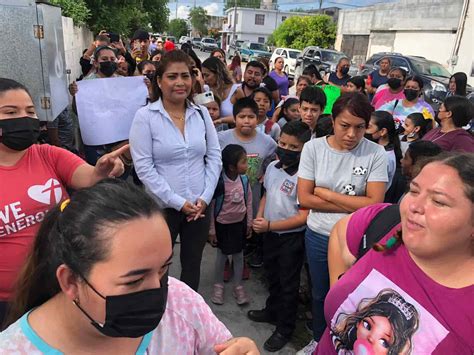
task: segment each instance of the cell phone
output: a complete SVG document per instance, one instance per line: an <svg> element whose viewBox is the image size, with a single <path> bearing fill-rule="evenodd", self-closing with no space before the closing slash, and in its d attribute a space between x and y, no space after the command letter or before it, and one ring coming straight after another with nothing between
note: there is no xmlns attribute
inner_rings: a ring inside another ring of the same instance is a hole
<svg viewBox="0 0 474 355"><path fill-rule="evenodd" d="M118 42L120 41L120 37L119 34L115 33L108 33L109 38L111 43Z"/></svg>
<svg viewBox="0 0 474 355"><path fill-rule="evenodd" d="M212 91L208 91L210 92L207 92L195 95L193 98L194 103L198 105L204 105L211 102L215 101L214 96Z"/></svg>

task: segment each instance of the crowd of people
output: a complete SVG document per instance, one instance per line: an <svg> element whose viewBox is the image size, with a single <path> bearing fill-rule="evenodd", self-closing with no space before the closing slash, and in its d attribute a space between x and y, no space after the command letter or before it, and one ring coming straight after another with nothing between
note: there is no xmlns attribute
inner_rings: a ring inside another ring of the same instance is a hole
<svg viewBox="0 0 474 355"><path fill-rule="evenodd" d="M213 314L206 301L219 306L227 302L225 281L231 281L231 294L238 306L251 304L246 316L252 321L272 324L273 334L260 346L271 353L282 349L294 335L303 283L310 291L311 313L305 317L313 339L297 354L470 354L474 353L473 326L474 258L474 168L473 105L466 96L467 76L463 73L453 74L445 101L436 109L423 100L423 80L393 65L387 56L368 77L349 75L350 60L342 57L333 73L322 79L317 67L310 64L295 81L283 71L284 59L249 61L243 69L237 54L227 66L225 51L216 48L202 63L189 42L178 49L172 42L153 39L145 30L137 30L127 44L117 35L102 31L81 56L82 80L98 80L117 77L141 76L147 89L146 104L135 112L128 139L100 145L76 144L71 123L79 87L75 81L69 87L73 105L47 126L47 137L39 141L41 128L28 88L9 78L0 78L0 286L0 354L75 353L198 354L259 354L257 344L249 337L233 337L225 325ZM207 242L216 250L211 298L205 301L199 294L202 257ZM254 304L245 284L251 269L263 267L268 295L265 304ZM178 280L167 274L178 238L181 273Z"/></svg>

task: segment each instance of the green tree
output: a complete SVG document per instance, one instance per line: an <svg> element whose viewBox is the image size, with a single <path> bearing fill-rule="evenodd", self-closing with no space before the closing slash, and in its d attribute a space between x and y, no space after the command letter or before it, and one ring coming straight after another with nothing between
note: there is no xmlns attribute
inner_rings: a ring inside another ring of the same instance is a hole
<svg viewBox="0 0 474 355"><path fill-rule="evenodd" d="M174 19L170 21L168 28L168 32L174 36L178 39L182 36L183 36L187 35L188 31L188 27L186 21L182 19Z"/></svg>
<svg viewBox="0 0 474 355"><path fill-rule="evenodd" d="M305 17L294 16L287 19L274 31L273 36L276 46L293 48L301 50L308 46L318 46L326 48L334 44L337 28L331 17L326 15L316 15L314 16L303 16Z"/></svg>
<svg viewBox="0 0 474 355"><path fill-rule="evenodd" d="M50 0L51 4L60 6L62 11L62 15L73 19L74 24L80 26L86 24L87 19L92 15L87 5L84 0Z"/></svg>
<svg viewBox="0 0 474 355"><path fill-rule="evenodd" d="M202 35L206 35L208 31L207 27L208 21L208 17L207 12L204 8L200 7L195 7L190 10L189 15L190 22L194 29Z"/></svg>
<svg viewBox="0 0 474 355"><path fill-rule="evenodd" d="M250 8L260 8L261 1L259 0L225 0L224 13L227 9L232 8L235 6L237 7Z"/></svg>
<svg viewBox="0 0 474 355"><path fill-rule="evenodd" d="M131 36L136 29L141 28L158 32L162 32L167 28L169 12L167 5L168 0L84 0L91 12L91 16L87 21L88 26L92 31L97 33L101 30L105 30L118 33L127 36Z"/></svg>

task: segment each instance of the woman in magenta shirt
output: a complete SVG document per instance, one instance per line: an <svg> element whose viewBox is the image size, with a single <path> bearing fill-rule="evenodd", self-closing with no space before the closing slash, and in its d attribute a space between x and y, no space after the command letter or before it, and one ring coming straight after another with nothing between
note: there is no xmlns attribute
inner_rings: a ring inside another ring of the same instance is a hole
<svg viewBox="0 0 474 355"><path fill-rule="evenodd" d="M377 251L371 250L355 263L360 243L370 222L387 205L381 204L370 206L360 210L338 222L332 232L329 244L329 265L332 287L325 301L325 315L328 326L316 349L316 354L354 353L359 354L472 354L474 350L474 334L472 297L474 293L474 259L472 251L474 200L474 154L458 154L436 160L426 165L410 185L410 189L400 204L401 223L395 226L377 245Z"/></svg>

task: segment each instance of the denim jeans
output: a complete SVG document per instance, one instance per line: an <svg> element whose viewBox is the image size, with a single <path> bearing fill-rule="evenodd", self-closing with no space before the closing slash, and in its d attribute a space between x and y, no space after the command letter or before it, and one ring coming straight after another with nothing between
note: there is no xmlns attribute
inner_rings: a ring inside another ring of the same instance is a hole
<svg viewBox="0 0 474 355"><path fill-rule="evenodd" d="M324 301L329 289L329 276L327 256L329 236L317 233L308 228L307 227L305 235L305 246L312 284L312 305L313 327L313 337L315 341L319 341L326 328L326 323L324 315Z"/></svg>

